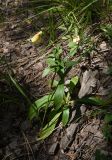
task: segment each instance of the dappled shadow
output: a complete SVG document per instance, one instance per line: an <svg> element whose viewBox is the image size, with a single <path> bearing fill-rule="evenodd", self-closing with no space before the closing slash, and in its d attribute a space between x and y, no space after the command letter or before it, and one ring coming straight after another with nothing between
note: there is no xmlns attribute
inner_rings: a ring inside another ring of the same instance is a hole
<svg viewBox="0 0 112 160"><path fill-rule="evenodd" d="M99 108L97 106L81 105L76 105L75 102L71 110L70 121L67 127L62 129L59 125L56 132L52 136L42 143L36 141L37 134L40 128L40 123L36 120L31 123L27 118L28 108L29 107L26 101L23 97L17 90L14 86L9 86L2 81L0 81L0 95L2 96L0 108L0 152L1 160L3 157L7 160L12 158L15 159L22 159L53 160L62 160L66 159L88 160L95 159L93 155L96 151L96 159L98 155L99 160L99 153L98 149L101 150L101 154L107 155L105 156L108 157L108 151L111 156L111 145L106 142L101 129L103 125L102 117L98 117L98 118L90 116L92 110L96 110ZM48 38L45 37L44 44L37 46L32 44L27 40L32 33L39 31L43 24L38 23L30 24L27 23L22 25L20 25L17 17L11 15L11 22L2 27L0 34L1 41L0 42L0 51L1 57L6 60L0 65L0 71L6 73L11 70L12 74L19 83L25 88L25 92L32 101L44 95L50 91L47 81L52 79L52 75L46 78L42 78L42 73L46 66L45 58L51 51L51 49L46 49L48 42ZM81 63L74 67L72 69L66 78L69 79L75 75L78 75L80 79L80 84L76 90L75 89L72 96L74 101L74 99L78 98L78 93L82 85L82 82L85 82L84 77L84 73L90 71L88 77L85 77L91 80L84 84L85 88L81 90L83 90L84 96L91 96L95 95L99 97L105 99L110 97L110 107L112 103L111 97L112 91L112 77L110 73L109 74L109 69L112 65L112 51L110 43L103 37L92 36L96 44L94 50L87 55L83 56ZM76 56L79 57L83 51L83 46L81 46ZM97 71L97 73L94 78L90 75ZM88 88L88 82L90 83L89 88ZM112 109L108 107L108 111ZM93 85L93 78L95 82ZM64 45L63 48L67 48ZM8 100L7 103L4 101ZM9 99L11 101L9 104ZM73 58L75 59L75 55Z"/></svg>

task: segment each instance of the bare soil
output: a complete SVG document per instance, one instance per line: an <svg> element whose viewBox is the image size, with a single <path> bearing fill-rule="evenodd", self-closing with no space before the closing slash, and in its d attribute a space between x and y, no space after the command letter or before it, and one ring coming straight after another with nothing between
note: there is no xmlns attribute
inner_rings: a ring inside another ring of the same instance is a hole
<svg viewBox="0 0 112 160"><path fill-rule="evenodd" d="M30 122L27 118L27 113L28 109L24 103L24 99L21 99L22 107L18 105L6 105L0 107L0 159L5 160L49 160L95 160L95 154L99 151L107 157L107 159L112 159L112 150L111 141L107 142L102 132L102 127L104 123L101 116L95 117L91 116L91 112L97 109L97 106L87 106L89 105L74 106L72 110L71 115L70 121L67 127L63 129L60 125L58 128L49 138L42 142L38 142L36 139L40 126L39 122ZM39 31L38 24L36 28L30 24L23 23L21 26L20 19L16 16L11 11L10 5L12 5L12 1L7 5L7 1L3 3L0 1L4 7L4 10L7 11L7 17L8 23L6 23L0 27L0 57L4 58L8 62L0 65L0 74L7 73L7 66L12 70L14 75L19 83L23 85L31 99L35 99L40 97L45 94L49 91L48 81L50 77L42 78L42 73L46 65L45 63L45 59L52 49L52 47L47 49L45 43L37 47L29 42L28 41L29 35ZM107 97L112 90L112 78L109 74L107 77L107 71L109 66L112 65L112 49L110 43L104 38L98 35L93 36L96 43L96 50L91 53L89 58L85 56L82 61L77 67L72 69L68 76L68 80L72 75L79 75L81 80L80 84L81 88L78 88L78 92L80 92L80 96L89 94L95 94L102 97ZM1 91L5 88L7 88L3 82L0 82ZM88 73L89 79L86 84L84 80L87 76ZM95 86L91 89L91 85Z"/></svg>

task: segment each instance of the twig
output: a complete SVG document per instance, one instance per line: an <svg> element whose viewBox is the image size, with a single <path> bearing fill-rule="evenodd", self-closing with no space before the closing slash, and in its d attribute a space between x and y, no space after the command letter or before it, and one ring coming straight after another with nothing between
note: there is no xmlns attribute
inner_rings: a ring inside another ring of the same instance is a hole
<svg viewBox="0 0 112 160"><path fill-rule="evenodd" d="M22 132L24 138L26 142L26 148L27 148L29 160L30 160L30 156L29 155L30 155L29 150L29 148L31 152L34 160L35 160L34 154L30 144L24 132Z"/></svg>

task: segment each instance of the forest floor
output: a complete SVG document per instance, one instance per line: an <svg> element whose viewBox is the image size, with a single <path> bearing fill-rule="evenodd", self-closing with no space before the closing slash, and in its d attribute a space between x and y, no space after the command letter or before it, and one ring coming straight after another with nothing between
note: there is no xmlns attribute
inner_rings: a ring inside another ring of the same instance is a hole
<svg viewBox="0 0 112 160"><path fill-rule="evenodd" d="M0 159L5 160L51 160L95 160L95 155L102 154L108 159L112 159L112 140L109 142L107 142L102 132L102 127L104 123L101 116L91 116L92 111L99 108L96 106L83 105L79 106L74 106L71 115L69 123L65 129L59 126L57 130L48 138L44 141L41 142L36 140L37 134L39 130L40 125L35 122L30 122L27 117L27 107L20 108L17 106L7 105L3 107L0 107ZM5 58L8 64L0 64L0 72L2 73L7 71L7 66L12 70L17 80L25 87L32 99L36 99L40 97L49 91L48 82L49 77L45 78L42 78L42 73L45 67L45 57L51 52L52 48L45 50L45 43L41 46L36 46L32 44L27 40L31 34L37 32L36 29L38 30L38 24L36 28L30 24L20 24L21 20L15 16L9 16L10 10L6 5L7 17L7 23L6 23L0 27L0 56ZM87 56L83 60L77 67L72 69L69 76L73 75L77 75L82 78L81 85L81 89L79 89L80 94L84 94L82 90L84 84L85 86L85 92L89 92L88 83L90 84L89 87L94 83L94 87L91 94L95 94L103 97L107 97L112 89L112 76L107 75L108 66L112 65L112 49L108 41L102 38L98 32L98 35L94 35L93 37L97 45L96 50L90 55L89 60ZM2 89L4 89L3 83L0 83ZM87 82L86 84L84 80L88 78ZM20 18L24 18L24 16ZM111 110L111 106L109 109Z"/></svg>

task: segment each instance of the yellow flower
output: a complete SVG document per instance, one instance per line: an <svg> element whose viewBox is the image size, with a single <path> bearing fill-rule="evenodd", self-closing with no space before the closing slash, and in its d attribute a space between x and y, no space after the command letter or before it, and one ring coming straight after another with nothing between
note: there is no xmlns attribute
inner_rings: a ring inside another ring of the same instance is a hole
<svg viewBox="0 0 112 160"><path fill-rule="evenodd" d="M42 31L41 31L37 33L30 39L32 43L40 43L41 41Z"/></svg>
<svg viewBox="0 0 112 160"><path fill-rule="evenodd" d="M74 41L77 45L79 43L80 39L80 38L81 37L77 36L73 38L73 43Z"/></svg>

